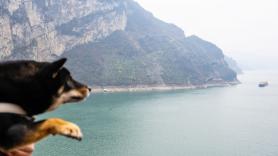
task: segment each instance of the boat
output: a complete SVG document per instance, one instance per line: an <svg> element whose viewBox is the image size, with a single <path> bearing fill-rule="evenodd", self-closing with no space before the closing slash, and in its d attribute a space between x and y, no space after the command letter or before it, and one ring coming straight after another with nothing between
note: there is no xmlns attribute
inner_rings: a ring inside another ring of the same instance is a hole
<svg viewBox="0 0 278 156"><path fill-rule="evenodd" d="M268 86L269 83L266 81L264 82L260 82L258 86L260 87L264 87Z"/></svg>

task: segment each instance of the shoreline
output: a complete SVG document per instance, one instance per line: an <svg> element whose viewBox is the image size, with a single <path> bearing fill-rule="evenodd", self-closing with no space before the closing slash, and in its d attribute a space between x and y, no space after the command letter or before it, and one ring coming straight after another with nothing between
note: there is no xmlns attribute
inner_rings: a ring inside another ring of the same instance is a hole
<svg viewBox="0 0 278 156"><path fill-rule="evenodd" d="M203 89L215 87L224 87L233 86L241 83L239 82L226 82L224 83L205 84L201 85L146 85L128 86L93 86L92 88L92 92L95 93L108 93L127 92L134 92L153 91L162 91L181 90L202 89Z"/></svg>

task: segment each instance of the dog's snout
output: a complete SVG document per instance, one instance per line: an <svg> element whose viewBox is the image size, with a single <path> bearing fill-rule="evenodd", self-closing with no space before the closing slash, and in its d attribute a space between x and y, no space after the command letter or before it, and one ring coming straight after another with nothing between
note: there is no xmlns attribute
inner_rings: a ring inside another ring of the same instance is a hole
<svg viewBox="0 0 278 156"><path fill-rule="evenodd" d="M91 87L87 87L89 91L90 93L92 89L91 88Z"/></svg>

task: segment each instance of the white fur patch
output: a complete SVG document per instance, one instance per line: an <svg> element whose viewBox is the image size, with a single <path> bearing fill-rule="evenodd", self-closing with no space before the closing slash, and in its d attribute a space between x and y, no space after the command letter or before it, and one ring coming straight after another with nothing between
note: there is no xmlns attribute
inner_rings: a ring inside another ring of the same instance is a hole
<svg viewBox="0 0 278 156"><path fill-rule="evenodd" d="M72 97L81 97L83 96L79 91L75 90L71 90L71 91L64 93L63 93L56 99L55 100L54 104L52 105L51 106L48 110L49 111L51 111L59 107L61 104L69 102L74 102L70 100L72 100Z"/></svg>
<svg viewBox="0 0 278 156"><path fill-rule="evenodd" d="M79 91L75 90L71 90L71 91L64 93L60 96L63 100L65 102L70 102L71 98L76 96L77 97L82 97L83 96Z"/></svg>
<svg viewBox="0 0 278 156"><path fill-rule="evenodd" d="M27 113L19 106L15 104L7 103L0 103L0 113L13 113L17 114L26 115Z"/></svg>

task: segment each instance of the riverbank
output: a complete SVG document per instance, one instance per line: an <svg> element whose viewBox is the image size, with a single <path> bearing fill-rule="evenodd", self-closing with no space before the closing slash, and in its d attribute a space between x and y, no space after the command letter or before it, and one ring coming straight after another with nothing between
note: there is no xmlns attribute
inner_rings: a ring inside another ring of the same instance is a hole
<svg viewBox="0 0 278 156"><path fill-rule="evenodd" d="M109 92L107 93L120 92L131 92L150 91L162 91L175 90L179 90L198 89L202 89L214 87L224 87L236 85L240 83L241 82L236 81L234 82L227 82L210 84L196 85L145 85L127 86L93 86L92 88L92 92L95 93L102 93Z"/></svg>

